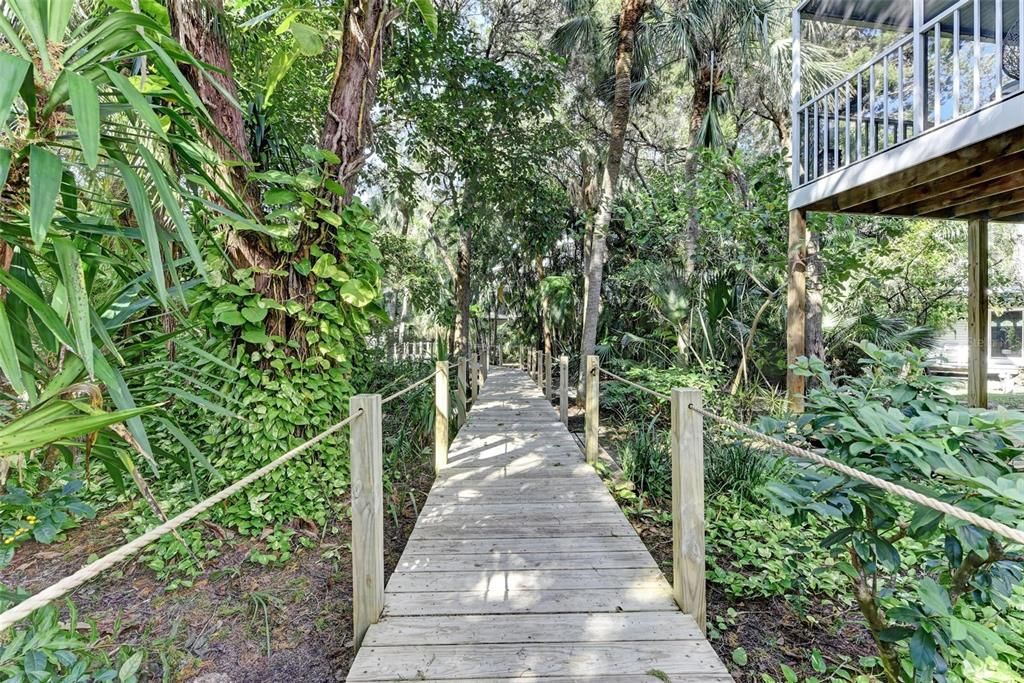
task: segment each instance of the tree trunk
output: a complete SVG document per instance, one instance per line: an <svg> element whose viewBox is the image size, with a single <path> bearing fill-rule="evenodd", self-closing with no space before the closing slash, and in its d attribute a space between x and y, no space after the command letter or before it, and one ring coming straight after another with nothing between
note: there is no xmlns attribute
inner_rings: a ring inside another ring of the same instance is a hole
<svg viewBox="0 0 1024 683"><path fill-rule="evenodd" d="M618 43L616 51L614 92L611 133L602 184L602 197L595 220L590 252L585 274L582 335L580 353L579 400L585 399L586 357L594 353L596 342L604 266L607 255L607 235L612 219L631 108L631 73L637 26L650 5L650 0L621 0Z"/></svg>
<svg viewBox="0 0 1024 683"><path fill-rule="evenodd" d="M354 194L358 174L366 161L372 137L372 110L376 97L384 47L389 37L389 26L395 16L388 0L353 0L348 3L342 21L342 40L338 55L329 105L320 143L322 148L334 152L341 161L332 171L336 180L346 189L342 204L350 202Z"/></svg>
<svg viewBox="0 0 1024 683"><path fill-rule="evenodd" d="M540 299L541 309L541 328L544 351L549 354L553 353L553 333L551 327L550 303L542 291ZM537 278L539 289L545 277L545 273L542 256L538 255L535 259L535 274Z"/></svg>
<svg viewBox="0 0 1024 683"><path fill-rule="evenodd" d="M456 319L456 332L457 354L465 358L470 348L470 275L472 231L470 225L465 225L461 232L458 246L455 285Z"/></svg>
<svg viewBox="0 0 1024 683"><path fill-rule="evenodd" d="M704 65L694 77L689 126L689 155L684 169L685 177L693 183L699 167L700 153L703 146L700 136L700 131L711 105L712 88L715 87L715 74L712 65ZM690 206L685 243L685 265L684 272L688 279L696 270L697 253L700 234L699 214L696 203L692 201ZM689 332L684 332L688 342Z"/></svg>

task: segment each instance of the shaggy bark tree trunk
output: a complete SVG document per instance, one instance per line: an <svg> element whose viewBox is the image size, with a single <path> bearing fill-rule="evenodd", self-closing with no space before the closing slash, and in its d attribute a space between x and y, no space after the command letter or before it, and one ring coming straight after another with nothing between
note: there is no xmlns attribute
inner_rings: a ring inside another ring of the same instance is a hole
<svg viewBox="0 0 1024 683"><path fill-rule="evenodd" d="M346 189L342 203L348 203L354 195L357 177L367 158L372 138L372 122L371 113L376 97L384 47L388 39L389 27L396 15L390 7L390 0L359 0L348 3L342 22L342 40L338 55L327 115L321 137L321 147L335 153L342 160L332 171L336 180Z"/></svg>
<svg viewBox="0 0 1024 683"><path fill-rule="evenodd" d="M581 365L578 394L581 401L585 398L585 358L595 352L604 265L607 255L607 235L612 219L631 108L631 73L637 26L650 5L650 0L621 0L618 42L616 52L614 93L611 132L602 183L602 195L595 220L589 256L586 264L581 345L580 349Z"/></svg>

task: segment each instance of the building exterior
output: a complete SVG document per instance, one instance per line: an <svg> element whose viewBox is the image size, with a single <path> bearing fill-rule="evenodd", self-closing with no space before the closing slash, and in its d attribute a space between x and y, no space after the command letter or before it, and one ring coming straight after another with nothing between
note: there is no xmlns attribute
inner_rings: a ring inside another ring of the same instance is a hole
<svg viewBox="0 0 1024 683"><path fill-rule="evenodd" d="M968 221L969 229L967 352L969 401L975 405L986 405L989 352L988 262L988 226L991 221L1024 222L1024 101L1022 83L1024 64L1020 26L1024 13L1024 0L804 0L793 13L792 183L790 217L787 350L791 362L804 353L804 323L806 316L805 264L808 211L925 217ZM892 38L888 46L839 82L819 92L804 92L802 85L801 43L805 28L815 22L838 24ZM790 372L787 383L792 407L802 408L803 379Z"/></svg>

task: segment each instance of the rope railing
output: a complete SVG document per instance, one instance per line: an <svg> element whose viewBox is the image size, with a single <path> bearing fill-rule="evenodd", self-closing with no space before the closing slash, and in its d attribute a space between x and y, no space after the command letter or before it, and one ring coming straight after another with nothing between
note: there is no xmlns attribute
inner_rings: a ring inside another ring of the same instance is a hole
<svg viewBox="0 0 1024 683"><path fill-rule="evenodd" d="M646 393L660 400L669 401L671 397L661 393L608 371L602 367L600 370L602 374L618 382L623 383Z"/></svg>
<svg viewBox="0 0 1024 683"><path fill-rule="evenodd" d="M355 408L347 418L337 423L215 494L208 497L167 521L141 535L48 587L29 597L0 614L0 634L35 611L66 596L85 583L114 566L132 557L165 535L175 531L219 503L229 498L352 423L367 411L363 408ZM446 376L451 369L458 366L458 362L445 365L441 361L435 371L400 390L380 400L380 407L395 400L432 380L440 374ZM440 433L445 443L434 446L446 461L447 454L447 421ZM435 397L439 408L447 412L447 391L441 403L441 397ZM353 489L353 498L358 493Z"/></svg>
<svg viewBox="0 0 1024 683"><path fill-rule="evenodd" d="M134 539L45 589L31 596L0 614L0 634L36 610L46 606L63 597L108 569L130 558L163 536L178 529L209 509L279 468L300 454L344 428L362 414L363 410L358 410L345 419L285 453L270 463L258 469L217 493L207 498L167 521Z"/></svg>
<svg viewBox="0 0 1024 683"><path fill-rule="evenodd" d="M690 404L689 409L716 423L729 427L754 439L769 445L789 455L810 461L822 466L832 469L853 479L869 484L886 492L906 499L917 504L966 522L988 531L1005 537L1017 543L1024 544L1024 532L956 506L923 494L908 488L860 471L849 466L757 431L745 425Z"/></svg>

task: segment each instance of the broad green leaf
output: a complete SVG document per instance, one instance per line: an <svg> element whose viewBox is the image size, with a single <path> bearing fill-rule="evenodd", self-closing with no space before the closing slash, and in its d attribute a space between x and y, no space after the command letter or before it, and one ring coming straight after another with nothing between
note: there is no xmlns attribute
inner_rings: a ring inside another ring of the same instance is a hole
<svg viewBox="0 0 1024 683"><path fill-rule="evenodd" d="M145 162L159 194L163 207L169 214L177 230L177 236L193 261L199 274L204 280L208 279L208 273L203 259L191 229L169 184L163 167L156 159L148 149L141 145L137 148Z"/></svg>
<svg viewBox="0 0 1024 683"><path fill-rule="evenodd" d="M56 420L52 420L23 429L17 429L0 436L0 455L7 455L21 453L45 446L58 441L64 441L95 432L114 424L122 422L154 410L158 406L149 406L130 410L122 410L96 415L80 415Z"/></svg>
<svg viewBox="0 0 1024 683"><path fill-rule="evenodd" d="M436 37L438 30L438 16L432 0L413 0L421 15L425 24Z"/></svg>
<svg viewBox="0 0 1024 683"><path fill-rule="evenodd" d="M29 70L31 63L20 58L0 51L0 129L4 128L11 110L14 101Z"/></svg>
<svg viewBox="0 0 1024 683"><path fill-rule="evenodd" d="M64 35L71 17L72 11L74 4L74 0L48 0L47 16L48 26L47 34L49 41L58 44L63 43Z"/></svg>
<svg viewBox="0 0 1024 683"><path fill-rule="evenodd" d="M86 285L84 269L78 252L73 242L65 238L54 238L53 243L63 283L67 293L72 325L77 344L76 353L83 361L90 378L95 376L89 299Z"/></svg>
<svg viewBox="0 0 1024 683"><path fill-rule="evenodd" d="M8 0L7 4L22 23L33 43L38 56L45 72L49 72L52 66L47 45L46 27L39 10L41 5L34 0Z"/></svg>
<svg viewBox="0 0 1024 683"><path fill-rule="evenodd" d="M10 150L5 148L0 148L0 190L5 185L12 159Z"/></svg>
<svg viewBox="0 0 1024 683"><path fill-rule="evenodd" d="M8 288L15 296L26 304L38 321L42 323L61 342L70 347L74 346L74 341L70 331L53 309L43 298L22 281L11 274L0 269L0 284Z"/></svg>
<svg viewBox="0 0 1024 683"><path fill-rule="evenodd" d="M918 581L917 592L918 596L927 611L938 616L946 616L950 614L951 608L949 596L945 588L941 586L933 579L928 576Z"/></svg>
<svg viewBox="0 0 1024 683"><path fill-rule="evenodd" d="M301 23L295 22L291 24L290 30L300 53L305 56L317 56L323 52L324 46L323 40L320 34L316 29Z"/></svg>
<svg viewBox="0 0 1024 683"><path fill-rule="evenodd" d="M33 241L38 248L43 244L56 208L56 202L60 187L62 171L62 163L59 157L39 146L33 145L30 149L29 159L30 187L30 230Z"/></svg>
<svg viewBox="0 0 1024 683"><path fill-rule="evenodd" d="M67 76L71 103L83 156L90 169L95 169L98 163L98 153L100 141L100 112L98 96L95 86L89 79L72 72L65 72Z"/></svg>
<svg viewBox="0 0 1024 683"><path fill-rule="evenodd" d="M28 394L22 376L22 372L12 331L5 303L1 298L0 301L0 367L11 386L22 398Z"/></svg>
<svg viewBox="0 0 1024 683"><path fill-rule="evenodd" d="M115 161L124 182L130 203L133 209L147 253L150 265L152 279L160 302L166 305L167 297L163 261L160 250L160 242L150 202L143 185L139 177L131 166L121 161Z"/></svg>
<svg viewBox="0 0 1024 683"><path fill-rule="evenodd" d="M376 299L376 292L373 287L362 280L354 278L345 282L340 289L340 295L343 301L349 304L360 308L364 307Z"/></svg>
<svg viewBox="0 0 1024 683"><path fill-rule="evenodd" d="M103 71L107 74L111 82L124 96L131 108L154 132L160 139L166 139L166 134L160 120L146 98L135 87L128 78L113 70L103 67Z"/></svg>
<svg viewBox="0 0 1024 683"><path fill-rule="evenodd" d="M296 51L289 49L282 49L276 53L272 61L268 72L265 90L265 98L268 103L270 101L276 89L288 72L299 54Z"/></svg>

